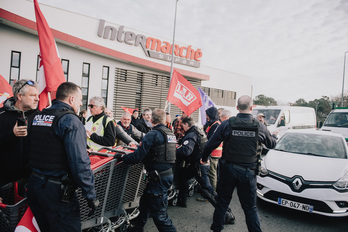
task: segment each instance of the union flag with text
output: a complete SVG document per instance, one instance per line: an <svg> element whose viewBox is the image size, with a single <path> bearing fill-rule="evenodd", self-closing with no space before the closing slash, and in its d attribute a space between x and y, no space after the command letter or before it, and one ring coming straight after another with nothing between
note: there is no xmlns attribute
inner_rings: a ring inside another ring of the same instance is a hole
<svg viewBox="0 0 348 232"><path fill-rule="evenodd" d="M180 73L175 70L174 69L173 73L168 93L167 100L178 107L179 108L183 111L189 116L196 110L203 105L199 93L192 84L183 77Z"/></svg>
<svg viewBox="0 0 348 232"><path fill-rule="evenodd" d="M13 96L12 89L12 88L8 82L6 81L4 77L0 75L0 107L2 107L4 101L12 96Z"/></svg>

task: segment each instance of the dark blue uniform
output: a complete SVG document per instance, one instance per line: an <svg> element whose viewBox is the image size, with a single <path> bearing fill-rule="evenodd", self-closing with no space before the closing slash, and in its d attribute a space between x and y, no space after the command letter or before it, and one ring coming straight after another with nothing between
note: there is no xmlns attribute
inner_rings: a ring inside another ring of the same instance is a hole
<svg viewBox="0 0 348 232"><path fill-rule="evenodd" d="M167 196L168 188L172 185L173 179L173 175L171 171L169 175L162 176L160 181L149 181L140 200L140 204L139 208L140 214L135 220L135 231L143 231L143 228L147 221L148 216L151 215L158 230L171 232L176 230L172 222L167 213L167 207L168 203ZM149 132L145 136L139 148L133 153L122 157L123 162L127 164L134 164L143 161L145 168L149 173L155 171L155 170L160 174L172 169L173 164L165 163L149 162L147 159L155 147L165 143L165 138L161 132L155 129L158 127L164 127L164 124L158 124Z"/></svg>
<svg viewBox="0 0 348 232"><path fill-rule="evenodd" d="M245 213L247 226L249 231L261 231L256 205L256 175L255 173L256 163L242 163L225 161L223 153L220 163L220 173L217 188L218 197L217 198L217 207L215 208L213 222L211 229L214 231L221 231L223 228L224 216L232 198L232 195L235 187L237 187L237 191L241 205ZM206 162L210 153L230 136L232 130L228 120L225 120L218 128L207 144L203 152L202 161ZM267 148L273 148L276 144L276 140L267 129L265 125L259 123L258 139L259 143L263 143ZM244 121L248 121L252 120L252 115L250 114L239 113L236 117Z"/></svg>
<svg viewBox="0 0 348 232"><path fill-rule="evenodd" d="M183 138L181 147L177 149L176 156L177 154L177 160L176 175L179 181L179 203L185 205L188 194L189 186L189 180L195 177L203 189L208 191L208 193L212 195L214 194L214 190L210 183L208 175L209 169L209 165L200 165L200 160L202 155L199 146L200 146L199 141L198 135L196 131L196 127L193 126L184 133L186 134Z"/></svg>
<svg viewBox="0 0 348 232"><path fill-rule="evenodd" d="M27 195L28 199L28 203L32 210L39 224L41 231L81 231L80 209L76 193L74 193L69 203L61 202L63 192L62 188L61 177L68 173L76 186L81 188L83 196L88 200L94 200L96 196L94 185L94 178L93 173L90 167L90 160L87 154L86 147L86 132L84 126L76 115L70 114L64 114L56 124L54 129L55 135L61 143L66 156L67 167L60 169L55 169L45 168L43 169L33 168L33 173L29 178ZM33 150L40 152L40 148L48 156L53 152L44 148L53 138L46 137L42 139L42 147L38 148L31 148L31 155ZM55 101L50 109L57 109L74 110L67 104L60 101Z"/></svg>

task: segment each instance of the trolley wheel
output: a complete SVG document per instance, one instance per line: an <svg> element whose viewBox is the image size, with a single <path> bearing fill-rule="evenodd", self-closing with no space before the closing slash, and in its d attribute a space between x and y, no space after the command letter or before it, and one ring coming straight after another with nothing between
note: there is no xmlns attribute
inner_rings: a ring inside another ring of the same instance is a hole
<svg viewBox="0 0 348 232"><path fill-rule="evenodd" d="M171 204L172 206L176 206L177 204L178 198L176 197L175 196L171 202Z"/></svg>
<svg viewBox="0 0 348 232"><path fill-rule="evenodd" d="M193 196L195 191L194 188L191 188L188 193L188 194L191 198Z"/></svg>
<svg viewBox="0 0 348 232"><path fill-rule="evenodd" d="M129 224L125 223L123 224L119 227L119 231L122 232L127 232L128 230L128 225Z"/></svg>

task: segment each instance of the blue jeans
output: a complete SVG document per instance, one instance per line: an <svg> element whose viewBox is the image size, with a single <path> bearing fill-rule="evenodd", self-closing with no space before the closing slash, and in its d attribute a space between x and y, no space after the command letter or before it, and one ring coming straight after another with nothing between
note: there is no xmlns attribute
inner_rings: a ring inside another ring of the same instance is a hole
<svg viewBox="0 0 348 232"><path fill-rule="evenodd" d="M172 185L173 179L173 175L162 177L161 181L157 182L150 181L147 185L142 196L141 196L139 208L140 214L135 220L135 226L138 228L143 228L147 221L149 215L151 215L155 224L157 228L160 232L163 231L173 232L177 231L167 213L167 207L168 203L167 196L168 188Z"/></svg>
<svg viewBox="0 0 348 232"><path fill-rule="evenodd" d="M254 231L261 232L260 224L256 204L256 176L254 171L248 168L244 168L240 166L221 160L220 163L220 173L218 181L217 190L218 195L217 198L217 205L215 208L213 219L213 223L210 228L214 231L220 231L223 229L224 219L225 213L230 203L234 189L237 187L237 193L243 210L245 215L248 230L254 232Z"/></svg>

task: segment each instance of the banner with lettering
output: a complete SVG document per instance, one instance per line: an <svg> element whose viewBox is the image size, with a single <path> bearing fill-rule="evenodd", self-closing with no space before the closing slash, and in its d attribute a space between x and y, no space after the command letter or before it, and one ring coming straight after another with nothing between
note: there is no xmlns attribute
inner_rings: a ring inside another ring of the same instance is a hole
<svg viewBox="0 0 348 232"><path fill-rule="evenodd" d="M202 104L201 98L199 93L192 84L183 77L180 73L173 69L173 73L168 93L167 100L178 107L179 108L183 111L189 116L196 110L203 105Z"/></svg>

